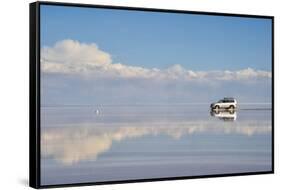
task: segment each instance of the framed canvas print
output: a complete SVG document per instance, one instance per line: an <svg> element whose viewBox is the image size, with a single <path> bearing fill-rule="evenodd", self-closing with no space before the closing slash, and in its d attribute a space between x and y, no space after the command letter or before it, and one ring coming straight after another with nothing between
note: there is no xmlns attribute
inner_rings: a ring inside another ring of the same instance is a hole
<svg viewBox="0 0 281 190"><path fill-rule="evenodd" d="M46 2L30 3L30 186L36 188L164 180L258 174L274 173L274 99L273 60L274 24L272 16L249 15L124 7Z"/></svg>

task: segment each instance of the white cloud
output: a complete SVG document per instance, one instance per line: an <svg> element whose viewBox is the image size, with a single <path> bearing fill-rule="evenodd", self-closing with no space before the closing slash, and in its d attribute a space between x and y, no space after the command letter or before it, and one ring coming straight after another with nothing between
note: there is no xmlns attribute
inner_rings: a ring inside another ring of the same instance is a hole
<svg viewBox="0 0 281 190"><path fill-rule="evenodd" d="M166 69L160 69L154 68L152 69L141 67L125 65L120 63L113 63L110 54L102 50L94 43L89 44L83 43L69 39L69 40L58 41L53 47L43 47L41 51L41 68L44 73L55 73L77 75L92 77L106 77L133 78L156 79L165 79L198 80L242 80L262 78L271 78L271 72L266 71L256 70L249 68L237 71L194 71L185 69L180 64L176 64Z"/></svg>

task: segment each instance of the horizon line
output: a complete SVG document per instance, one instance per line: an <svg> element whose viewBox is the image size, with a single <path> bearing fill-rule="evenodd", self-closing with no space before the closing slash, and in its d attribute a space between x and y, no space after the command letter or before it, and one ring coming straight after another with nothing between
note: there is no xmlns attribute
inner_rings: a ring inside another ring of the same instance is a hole
<svg viewBox="0 0 281 190"><path fill-rule="evenodd" d="M98 106L176 106L193 105L208 105L211 103L178 103L166 104L162 103L156 104L151 104L138 103L134 104L62 104L44 105L40 105L40 107L81 107ZM238 103L238 105L272 105L272 102L241 102L243 103Z"/></svg>

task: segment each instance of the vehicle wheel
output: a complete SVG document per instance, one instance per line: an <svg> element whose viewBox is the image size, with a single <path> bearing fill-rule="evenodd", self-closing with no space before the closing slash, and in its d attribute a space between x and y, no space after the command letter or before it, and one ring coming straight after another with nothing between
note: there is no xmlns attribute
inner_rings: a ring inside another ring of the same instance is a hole
<svg viewBox="0 0 281 190"><path fill-rule="evenodd" d="M234 109L234 106L232 105L228 108L230 109Z"/></svg>
<svg viewBox="0 0 281 190"><path fill-rule="evenodd" d="M215 109L218 110L219 108L218 104L217 106L216 104Z"/></svg>
<svg viewBox="0 0 281 190"><path fill-rule="evenodd" d="M216 114L219 114L220 111L217 109L216 109L212 111Z"/></svg>

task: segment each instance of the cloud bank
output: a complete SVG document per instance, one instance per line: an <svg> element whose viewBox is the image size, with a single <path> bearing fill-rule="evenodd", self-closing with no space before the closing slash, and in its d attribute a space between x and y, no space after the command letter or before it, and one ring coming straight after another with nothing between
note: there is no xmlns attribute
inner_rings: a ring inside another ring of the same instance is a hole
<svg viewBox="0 0 281 190"><path fill-rule="evenodd" d="M271 78L272 76L271 72L267 71L257 70L251 68L247 68L242 70L234 71L224 70L226 71L194 71L183 68L181 65L177 64L165 69L151 68L153 69L136 66L131 66L119 63L113 63L111 56L109 53L102 50L94 43L82 43L69 39L67 40L58 41L53 47L43 47L41 50L41 68L43 73L54 73L80 76L87 77L125 78L126 79L138 78L143 79L152 79L159 80L163 79L174 80L180 79L181 80L214 80L223 81L242 80L266 78Z"/></svg>

